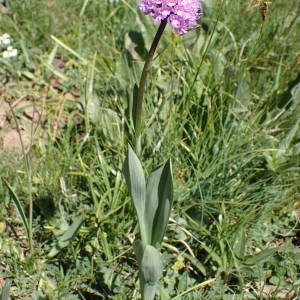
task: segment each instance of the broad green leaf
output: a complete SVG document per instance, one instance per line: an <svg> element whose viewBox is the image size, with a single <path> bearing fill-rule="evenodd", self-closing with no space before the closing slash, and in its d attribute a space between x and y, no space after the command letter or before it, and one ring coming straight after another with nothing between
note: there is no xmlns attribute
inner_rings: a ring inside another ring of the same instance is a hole
<svg viewBox="0 0 300 300"><path fill-rule="evenodd" d="M156 215L159 204L159 185L161 180L161 176L164 168L164 165L162 165L155 169L154 169L150 175L147 180L146 193L145 217L145 225L151 234L152 235L153 224L155 216ZM155 246L155 243L151 245ZM150 245L151 241L149 241Z"/></svg>
<svg viewBox="0 0 300 300"><path fill-rule="evenodd" d="M161 174L159 183L158 188L158 196L159 198L158 203L158 207L154 218L152 232L152 240L150 244L155 245L163 240L170 213L173 200L173 186L172 179L171 162L169 159L164 166Z"/></svg>
<svg viewBox="0 0 300 300"><path fill-rule="evenodd" d="M243 261L243 264L248 265L255 265L265 261L266 260L272 256L278 249L276 248L272 248L270 249L266 249L261 251L261 252L251 255L245 257Z"/></svg>
<svg viewBox="0 0 300 300"><path fill-rule="evenodd" d="M142 241L147 244L151 237L151 232L146 228L144 219L146 196L146 186L144 174L141 164L138 158L130 146L128 146L128 152L125 160L123 169L126 182L128 188L136 209L141 233Z"/></svg>
<svg viewBox="0 0 300 300"><path fill-rule="evenodd" d="M48 255L49 258L55 257L60 251L61 250L57 244L53 246L49 252Z"/></svg>
<svg viewBox="0 0 300 300"><path fill-rule="evenodd" d="M158 282L162 275L162 270L163 270L161 258L159 251L154 247L148 244L144 249L142 260L140 266L140 280L142 295L142 299L146 300L150 300L154 299L155 295L157 282Z"/></svg>
<svg viewBox="0 0 300 300"><path fill-rule="evenodd" d="M141 273L145 282L150 284L154 284L158 282L162 275L162 264L160 252L154 247L150 245L147 245L144 249L144 251L141 263Z"/></svg>
<svg viewBox="0 0 300 300"><path fill-rule="evenodd" d="M245 230L242 228L237 234L236 239L234 243L233 248L234 253L239 259L243 259L245 253L246 245L246 237Z"/></svg>
<svg viewBox="0 0 300 300"><path fill-rule="evenodd" d="M152 300L155 298L156 288L157 290L157 285L156 283L154 284L144 283L142 287L141 285L142 300Z"/></svg>
<svg viewBox="0 0 300 300"><path fill-rule="evenodd" d="M133 245L136 256L138 261L139 267L139 271L140 283L141 287L142 299L146 300L150 300L154 299L156 290L157 283L162 275L162 263L160 254L158 250L154 247L150 245L145 245L141 240L136 240Z"/></svg>
<svg viewBox="0 0 300 300"><path fill-rule="evenodd" d="M184 254L183 256L189 260L190 260L194 267L201 273L205 276L206 276L206 270L204 266L200 261L199 259L192 256L188 254Z"/></svg>
<svg viewBox="0 0 300 300"><path fill-rule="evenodd" d="M145 244L140 240L136 240L133 244L134 251L136 255L138 263L139 263L140 266L143 258L143 255L145 247Z"/></svg>
<svg viewBox="0 0 300 300"><path fill-rule="evenodd" d="M59 238L58 244L61 249L69 245L69 244L74 238L79 230L81 226L83 221L83 217L81 216L77 216L66 232L60 237Z"/></svg>
<svg viewBox="0 0 300 300"><path fill-rule="evenodd" d="M53 257L57 255L61 250L69 245L75 237L81 226L84 220L82 216L77 216L73 221L71 225L67 227L67 229L63 231L56 234L58 241L52 248L49 253L47 257Z"/></svg>

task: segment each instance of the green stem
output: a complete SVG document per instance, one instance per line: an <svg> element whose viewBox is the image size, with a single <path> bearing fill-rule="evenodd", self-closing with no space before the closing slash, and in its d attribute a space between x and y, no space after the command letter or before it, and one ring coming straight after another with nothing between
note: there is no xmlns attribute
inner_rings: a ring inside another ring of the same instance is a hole
<svg viewBox="0 0 300 300"><path fill-rule="evenodd" d="M151 68L151 64L152 60L160 39L168 21L164 20L160 23L160 25L153 40L152 44L146 58L145 62L141 76L137 95L135 111L135 149L138 155L141 153L141 143L142 123L142 109L144 94L146 83L147 76Z"/></svg>

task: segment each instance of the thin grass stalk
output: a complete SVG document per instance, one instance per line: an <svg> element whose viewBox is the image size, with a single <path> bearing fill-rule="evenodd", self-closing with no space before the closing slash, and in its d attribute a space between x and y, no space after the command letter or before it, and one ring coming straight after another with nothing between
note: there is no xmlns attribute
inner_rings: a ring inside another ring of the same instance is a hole
<svg viewBox="0 0 300 300"><path fill-rule="evenodd" d="M210 46L212 42L213 37L220 19L222 10L223 0L220 5L220 2L219 4L218 13L214 26L210 35L209 39L202 56L200 62L197 67L196 72L193 79L192 83L190 87L190 91L187 98L188 98L194 87L200 72L201 68L203 64Z"/></svg>
<svg viewBox="0 0 300 300"><path fill-rule="evenodd" d="M28 182L29 198L29 204L28 223L28 227L27 231L28 235L28 241L29 253L32 254L33 252L33 242L32 231L33 211L33 206L32 185L32 172L29 159L27 154L25 148L21 134L20 127L12 106L10 102L11 101L7 101L14 120L19 138L23 155L24 157L27 175Z"/></svg>

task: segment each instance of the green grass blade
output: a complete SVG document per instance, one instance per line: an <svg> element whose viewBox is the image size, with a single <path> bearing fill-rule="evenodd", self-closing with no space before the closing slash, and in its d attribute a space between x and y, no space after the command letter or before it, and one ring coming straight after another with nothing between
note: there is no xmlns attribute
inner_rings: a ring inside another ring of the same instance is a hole
<svg viewBox="0 0 300 300"><path fill-rule="evenodd" d="M23 208L21 203L18 197L11 186L6 179L2 177L3 178L1 178L6 187L8 188L10 196L15 206L20 217L25 230L26 234L29 244L31 243L31 230Z"/></svg>
<svg viewBox="0 0 300 300"><path fill-rule="evenodd" d="M74 56L83 63L87 63L88 61L87 59L82 56L77 52L75 51L71 48L65 44L60 40L54 36L52 34L51 37L58 45L62 47L66 50L71 54Z"/></svg>

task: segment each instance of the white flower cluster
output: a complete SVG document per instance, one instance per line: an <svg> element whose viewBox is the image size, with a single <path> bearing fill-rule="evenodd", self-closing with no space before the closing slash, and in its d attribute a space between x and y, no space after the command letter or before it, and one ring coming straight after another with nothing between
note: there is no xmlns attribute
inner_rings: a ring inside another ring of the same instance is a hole
<svg viewBox="0 0 300 300"><path fill-rule="evenodd" d="M11 46L12 41L10 35L6 33L1 36L0 37L0 49L2 57L6 59L17 56L19 51Z"/></svg>

